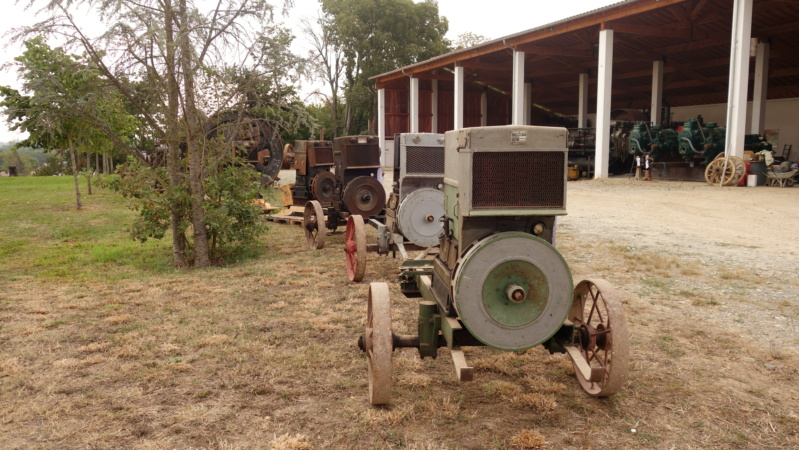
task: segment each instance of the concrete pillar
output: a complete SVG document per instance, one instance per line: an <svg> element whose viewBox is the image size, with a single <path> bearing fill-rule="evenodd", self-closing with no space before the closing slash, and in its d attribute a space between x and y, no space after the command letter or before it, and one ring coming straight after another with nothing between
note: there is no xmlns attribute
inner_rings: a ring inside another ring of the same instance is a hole
<svg viewBox="0 0 799 450"><path fill-rule="evenodd" d="M484 90L481 95L481 126L487 126L488 117L488 107L487 94Z"/></svg>
<svg viewBox="0 0 799 450"><path fill-rule="evenodd" d="M597 90L596 133L596 142L594 178L606 178L608 174L608 168L610 148L610 121L613 53L613 30L601 30L599 34L599 49Z"/></svg>
<svg viewBox="0 0 799 450"><path fill-rule="evenodd" d="M728 100L727 117L727 130L725 156L743 157L743 153L747 106L748 76L753 0L735 0L733 12Z"/></svg>
<svg viewBox="0 0 799 450"><path fill-rule="evenodd" d="M589 73L581 73L579 76L579 86L578 109L578 128L583 128L587 127L588 101Z"/></svg>
<svg viewBox="0 0 799 450"><path fill-rule="evenodd" d="M385 107L385 88L381 88L377 90L378 100L378 132L379 144L381 151L381 165L386 166L385 154L386 150L385 134L386 130Z"/></svg>
<svg viewBox="0 0 799 450"><path fill-rule="evenodd" d="M650 118L653 125L661 125L662 119L662 103L663 81L663 75L664 61L653 61L652 84L651 116Z"/></svg>
<svg viewBox="0 0 799 450"><path fill-rule="evenodd" d="M438 133L438 80L432 80L431 109L432 113L431 124L431 133Z"/></svg>
<svg viewBox="0 0 799 450"><path fill-rule="evenodd" d="M765 127L765 120L768 80L770 44L762 42L757 45L757 52L755 66L753 102L753 106L751 124L751 134L763 134Z"/></svg>
<svg viewBox="0 0 799 450"><path fill-rule="evenodd" d="M409 133L419 133L419 79L411 77L410 80L409 105Z"/></svg>
<svg viewBox="0 0 799 450"><path fill-rule="evenodd" d="M531 125L532 96L532 83L525 83L524 86L524 125Z"/></svg>
<svg viewBox="0 0 799 450"><path fill-rule="evenodd" d="M463 66L455 66L454 75L454 112L453 128L455 130L464 128L464 106L465 102L464 81L465 72Z"/></svg>
<svg viewBox="0 0 799 450"><path fill-rule="evenodd" d="M514 50L513 55L512 82L512 125L520 125L524 124L524 105L525 101L524 92L524 63L525 53Z"/></svg>

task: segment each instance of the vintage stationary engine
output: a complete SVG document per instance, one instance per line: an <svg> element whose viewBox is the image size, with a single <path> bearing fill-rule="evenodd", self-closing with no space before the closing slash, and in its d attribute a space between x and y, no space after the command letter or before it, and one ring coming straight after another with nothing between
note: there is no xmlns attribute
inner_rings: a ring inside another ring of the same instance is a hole
<svg viewBox="0 0 799 450"><path fill-rule="evenodd" d="M654 161L660 161L662 157L667 156L674 153L678 146L678 134L673 130L658 125L650 126L648 122L636 122L634 125L629 137L629 151L631 155L650 155Z"/></svg>
<svg viewBox="0 0 799 450"><path fill-rule="evenodd" d="M317 200L324 207L331 206L335 185L335 179L331 169L334 164L332 142L324 140L311 141L307 140L300 140L295 142L294 149L294 163L296 175L296 180L292 190L293 205L304 206L308 200Z"/></svg>
<svg viewBox="0 0 799 450"><path fill-rule="evenodd" d="M407 250L423 250L438 245L444 211L443 179L444 175L444 135L428 133L404 133L394 135L394 178L393 188L386 205L385 220L369 219L367 223L377 229L377 245L371 247L366 244L365 223L359 215L353 215L348 218L345 239L345 254L348 278L352 281L362 281L365 271L366 253L372 249L381 255L399 251L404 260L408 258Z"/></svg>
<svg viewBox="0 0 799 450"><path fill-rule="evenodd" d="M386 203L386 192L377 176L381 165L380 161L381 153L378 136L359 135L334 138L333 142L334 184L330 206L324 209L318 200L308 201L305 206L303 225L309 248L318 249L324 247L324 239L328 228L335 230L341 224L351 215L358 215L366 219L382 214Z"/></svg>
<svg viewBox="0 0 799 450"><path fill-rule="evenodd" d="M608 283L602 280L584 280L573 288L571 272L563 257L554 247L556 217L566 214L567 129L527 126L502 126L455 130L446 133L444 192L445 196L444 226L439 254L425 266L416 264L401 267L404 291L410 281L424 299L419 304L418 336L395 335L391 329L390 304L387 285L374 282L369 289L367 326L359 342L368 360L370 401L373 405L390 402L391 378L391 353L395 347L416 347L422 357L436 357L439 345L450 348L459 380L466 381L473 379L473 369L467 365L460 346L485 345L508 351L518 351L542 344L552 352L568 353L572 359L578 381L588 394L606 397L617 392L626 380L629 339L624 311Z"/></svg>
<svg viewBox="0 0 799 450"><path fill-rule="evenodd" d="M702 126L698 119L691 118L685 121L683 127L678 136L679 145L678 150L680 156L688 162L701 157L706 165L714 160L718 154L724 152L725 145L726 131L725 127L719 127L715 122L709 122Z"/></svg>
<svg viewBox="0 0 799 450"><path fill-rule="evenodd" d="M283 150L280 136L272 130L266 120L245 112L229 111L212 116L205 125L205 133L208 140L216 140L230 147L233 154L242 158L262 174L262 184L266 185L272 182L278 174L283 162Z"/></svg>

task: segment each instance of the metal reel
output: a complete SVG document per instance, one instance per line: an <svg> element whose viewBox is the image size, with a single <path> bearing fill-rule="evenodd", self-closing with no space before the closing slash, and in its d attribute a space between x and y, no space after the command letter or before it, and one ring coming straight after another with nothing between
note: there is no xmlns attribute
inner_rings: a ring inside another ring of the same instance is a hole
<svg viewBox="0 0 799 450"><path fill-rule="evenodd" d="M572 303L572 277L568 266L558 251L544 240L527 233L517 232L504 232L490 235L474 244L459 259L453 277L452 294L455 307L464 325L474 337L490 347L513 351L526 349L545 341L561 328Z"/></svg>
<svg viewBox="0 0 799 450"><path fill-rule="evenodd" d="M438 245L442 224L440 220L444 215L445 194L439 190L430 188L416 189L402 200L397 211L397 224L402 235L410 241L422 247L430 247Z"/></svg>
<svg viewBox="0 0 799 450"><path fill-rule="evenodd" d="M327 170L316 174L312 179L310 183L310 190L313 198L321 202L329 205L332 201L335 187L335 179L333 174Z"/></svg>
<svg viewBox="0 0 799 450"><path fill-rule="evenodd" d="M576 336L576 346L584 363L590 365L590 377L585 377L580 369L577 362L573 362L576 376L583 390L591 396L604 397L614 395L622 388L627 378L629 355L629 331L625 312L612 287L607 281L599 279L588 279L580 282L575 289L572 306L567 318L574 324Z"/></svg>
<svg viewBox="0 0 799 450"><path fill-rule="evenodd" d="M366 217L377 215L385 208L386 200L386 195L385 190L381 184L375 178L367 176L360 176L349 182L344 189L343 196L343 202L349 212L354 215L356 214Z"/></svg>
<svg viewBox="0 0 799 450"><path fill-rule="evenodd" d="M375 405L389 404L391 397L393 338L390 309L391 305L389 289L387 283L371 283L369 288L367 322L363 338L363 349L366 354L368 366L369 396L370 404Z"/></svg>
<svg viewBox="0 0 799 450"><path fill-rule="evenodd" d="M304 209L303 222L302 223L307 244L311 250L323 249L326 235L326 228L324 216L324 212L320 203L315 200L307 202Z"/></svg>
<svg viewBox="0 0 799 450"><path fill-rule="evenodd" d="M365 225L362 217L358 215L352 215L348 217L345 235L345 244L344 249L345 253L347 276L350 281L358 282L362 281L365 273L367 247Z"/></svg>

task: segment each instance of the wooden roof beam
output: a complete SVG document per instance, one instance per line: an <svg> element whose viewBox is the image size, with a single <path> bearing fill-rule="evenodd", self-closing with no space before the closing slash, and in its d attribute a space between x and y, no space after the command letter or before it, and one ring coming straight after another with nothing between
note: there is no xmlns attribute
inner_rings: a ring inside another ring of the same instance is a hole
<svg viewBox="0 0 799 450"><path fill-rule="evenodd" d="M523 44L516 47L517 50L534 55L568 56L591 58L595 57L593 52L593 48L584 48L547 46L535 44Z"/></svg>
<svg viewBox="0 0 799 450"><path fill-rule="evenodd" d="M615 32L646 36L691 39L691 31L690 27L682 24L665 24L661 26L652 26L640 24L635 24L616 21L604 24L604 28L611 29Z"/></svg>

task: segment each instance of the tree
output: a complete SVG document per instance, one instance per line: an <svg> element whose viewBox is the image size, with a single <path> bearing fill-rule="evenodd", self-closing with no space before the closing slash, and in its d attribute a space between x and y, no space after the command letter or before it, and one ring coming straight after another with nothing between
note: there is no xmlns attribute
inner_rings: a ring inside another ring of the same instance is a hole
<svg viewBox="0 0 799 450"><path fill-rule="evenodd" d="M457 38L453 44L453 50L458 50L472 47L479 44L486 42L490 40L489 38L475 33L469 32L465 32L460 34L459 34Z"/></svg>
<svg viewBox="0 0 799 450"><path fill-rule="evenodd" d="M336 36L331 18L327 16L319 16L312 22L307 18L301 19L301 29L309 39L313 47L311 54L312 74L326 82L331 94L325 103L330 106L331 132L333 139L339 135L340 127L339 97L341 80L344 70L343 58L344 51ZM320 91L316 91L318 96L327 97Z"/></svg>
<svg viewBox="0 0 799 450"><path fill-rule="evenodd" d="M290 34L272 25L274 8L267 0L229 0L216 2L209 8L202 10L204 3L186 0L31 0L45 5L52 16L21 33L44 33L61 36L70 45L79 46L101 73L103 80L122 96L148 131L155 146L164 150L165 171L133 149L110 129L105 129L117 147L132 150L127 153L140 160L128 166L127 173L140 173L140 166L148 171L148 178L159 186L153 202L145 186L140 186L136 194L122 186L133 200L140 199L136 206L141 212L140 220L150 221L150 237L163 237L164 211L168 211L168 228L172 230L173 259L176 266L207 267L214 258L209 237L231 222L208 218L208 211L216 207L208 190L212 184L229 186L213 178L226 172L209 168L230 153L230 144L208 142L205 131L206 118L224 111L242 111L247 108L247 97L234 77L249 71L269 78L272 90L277 91L300 72L302 60L286 57ZM92 8L108 25L107 31L98 38L89 37L78 24L71 10L78 6ZM275 112L274 117L283 113L284 99L277 103L264 103L264 108ZM236 192L227 191L228 199L239 198ZM258 213L250 207L250 214Z"/></svg>
<svg viewBox="0 0 799 450"><path fill-rule="evenodd" d="M368 123L374 123L376 114L374 89L368 81L369 77L445 53L448 49L448 42L445 37L448 27L447 18L439 17L437 1L428 0L416 4L411 0L320 0L325 14L332 19L329 23L335 36L335 41L344 50L345 66L345 88L346 108L344 134L368 132Z"/></svg>
<svg viewBox="0 0 799 450"><path fill-rule="evenodd" d="M26 49L23 54L15 59L24 91L31 94L26 95L8 87L0 87L0 95L3 99L0 103L13 129L30 133L28 138L16 144L17 147L26 146L58 151L68 149L76 196L76 208L81 210L81 195L78 182L78 153L81 149L88 155L88 148L94 143L104 138L90 118L101 118L107 126L120 116L113 106L114 98L102 89L98 72L80 56L70 55L60 48L51 48L40 36L24 43Z"/></svg>

